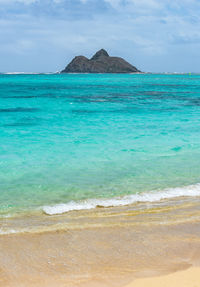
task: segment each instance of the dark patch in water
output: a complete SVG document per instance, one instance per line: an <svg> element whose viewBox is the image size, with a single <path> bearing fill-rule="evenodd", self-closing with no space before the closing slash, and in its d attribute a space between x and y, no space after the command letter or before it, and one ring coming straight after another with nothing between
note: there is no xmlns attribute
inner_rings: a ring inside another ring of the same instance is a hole
<svg viewBox="0 0 200 287"><path fill-rule="evenodd" d="M120 151L127 152L135 152L137 150L135 149L131 148L133 149L123 149Z"/></svg>
<svg viewBox="0 0 200 287"><path fill-rule="evenodd" d="M103 113L101 114L110 113L134 113L139 110L141 110L141 108L136 106L131 106L133 107L126 107L119 109L103 110L93 110L79 109L75 109L71 110L72 113L77 114L96 114Z"/></svg>
<svg viewBox="0 0 200 287"><path fill-rule="evenodd" d="M11 99L25 99L40 98L59 98L64 96L60 95L62 96L58 95L50 94L47 94L43 95L28 95L12 96L5 96L2 98Z"/></svg>
<svg viewBox="0 0 200 287"><path fill-rule="evenodd" d="M166 87L174 87L179 88L180 86L180 88L184 87L188 88L188 85L182 84L155 84L153 83L149 86L159 86L163 87L161 86Z"/></svg>
<svg viewBox="0 0 200 287"><path fill-rule="evenodd" d="M23 122L25 123L21 122L16 122L18 123L6 124L0 126L3 127L22 127L31 126L35 126L39 124L35 123L27 123Z"/></svg>
<svg viewBox="0 0 200 287"><path fill-rule="evenodd" d="M37 96L6 96L2 98L13 99L22 99L33 98L37 98Z"/></svg>
<svg viewBox="0 0 200 287"><path fill-rule="evenodd" d="M10 108L0 109L0 113L7 113L12 112L10 113L21 112L35 112L39 110L38 108L23 108L20 107L16 108Z"/></svg>
<svg viewBox="0 0 200 287"><path fill-rule="evenodd" d="M179 109L179 107L170 107L166 108L160 107L162 108L151 108L151 110L162 112L162 111L166 111L166 112L170 111L174 111Z"/></svg>
<svg viewBox="0 0 200 287"><path fill-rule="evenodd" d="M147 103L140 102L142 103L139 104L137 103L133 105L124 107L122 108L106 110L95 110L79 109L75 109L71 110L72 113L77 114L97 114L116 113L128 113L132 114L140 112L150 111L155 112L164 112L175 111L180 109L180 107L176 107L172 106L170 107L156 106L151 106L151 102L149 107L148 108Z"/></svg>
<svg viewBox="0 0 200 287"><path fill-rule="evenodd" d="M200 98L195 98L197 99L188 99L187 98L188 102L184 104L187 106L200 106Z"/></svg>
<svg viewBox="0 0 200 287"><path fill-rule="evenodd" d="M123 112L125 111L120 109L116 110L88 110L78 109L74 109L73 108L72 113L79 114L89 114L104 113L108 113L119 112Z"/></svg>
<svg viewBox="0 0 200 287"><path fill-rule="evenodd" d="M172 150L177 152L181 150L183 148L181 147L175 147L170 150Z"/></svg>
<svg viewBox="0 0 200 287"><path fill-rule="evenodd" d="M11 123L1 125L1 127L21 127L30 126L34 126L38 125L41 120L41 118L37 118L33 117L35 118L23 117L25 118L21 118L19 121Z"/></svg>

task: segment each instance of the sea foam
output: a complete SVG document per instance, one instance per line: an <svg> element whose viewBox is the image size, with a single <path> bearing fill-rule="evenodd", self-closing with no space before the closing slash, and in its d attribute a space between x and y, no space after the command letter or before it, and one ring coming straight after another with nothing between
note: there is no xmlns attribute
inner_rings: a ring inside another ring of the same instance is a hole
<svg viewBox="0 0 200 287"><path fill-rule="evenodd" d="M128 195L126 196L107 199L91 199L79 201L71 201L67 203L57 204L53 206L45 206L42 208L45 214L50 215L54 215L59 214L66 213L70 211L86 210L93 209L99 207L112 207L123 206L139 202L155 202L160 200L173 198L180 197L200 196L200 183L184 187L181 187L166 189L159 191L152 191L139 194Z"/></svg>

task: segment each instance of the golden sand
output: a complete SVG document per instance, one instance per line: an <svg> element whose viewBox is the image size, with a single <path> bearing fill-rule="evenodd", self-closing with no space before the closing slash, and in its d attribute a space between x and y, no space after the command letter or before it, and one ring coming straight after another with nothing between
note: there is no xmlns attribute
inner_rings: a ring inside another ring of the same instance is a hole
<svg viewBox="0 0 200 287"><path fill-rule="evenodd" d="M126 287L180 287L199 287L200 285L200 268L194 268L194 267L187 270L174 273L164 276L149 278L135 280L135 281L125 286Z"/></svg>
<svg viewBox="0 0 200 287"><path fill-rule="evenodd" d="M0 287L103 287L146 286L151 287L150 283L155 281L154 287L161 286L173 287L173 285L158 285L164 282L176 282L173 276L177 276L177 287L195 287L191 285L183 285L181 280L190 281L187 276L196 276L198 269L187 269L193 266L200 265L200 205L198 197L196 200L192 199L174 200L152 204L140 204L136 206L130 206L115 208L101 208L89 211L75 212L57 216L32 216L21 218L8 218L0 222L1 228L5 233L10 230L15 230L16 234L0 234ZM170 274L164 281L158 276ZM178 275L180 270L186 270L184 276ZM191 284L197 282L191 280ZM150 277L145 279L138 278Z"/></svg>

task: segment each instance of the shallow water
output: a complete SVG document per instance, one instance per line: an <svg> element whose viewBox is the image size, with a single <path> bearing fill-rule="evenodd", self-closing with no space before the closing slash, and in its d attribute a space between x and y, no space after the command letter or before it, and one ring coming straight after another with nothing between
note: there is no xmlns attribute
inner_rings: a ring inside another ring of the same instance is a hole
<svg viewBox="0 0 200 287"><path fill-rule="evenodd" d="M134 196L147 197L147 202L151 196L159 195L155 199L160 199L160 193L169 194L169 189L172 194L184 195L185 190L188 195L200 195L200 186L196 183L200 182L200 142L199 138L200 118L200 75L152 75L148 74L130 75L72 75L0 75L0 216L9 216L18 213L37 210L47 211L46 207L56 205L54 213L67 211L69 206L80 204L88 207L88 200L94 200L98 206L98 199L103 200L126 196ZM69 204L62 211L59 204ZM194 186L182 189L171 189L190 185Z"/></svg>

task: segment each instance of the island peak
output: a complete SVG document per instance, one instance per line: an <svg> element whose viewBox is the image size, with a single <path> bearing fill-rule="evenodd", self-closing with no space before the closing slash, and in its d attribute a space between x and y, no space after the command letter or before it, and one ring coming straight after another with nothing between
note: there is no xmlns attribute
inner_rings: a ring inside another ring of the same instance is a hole
<svg viewBox="0 0 200 287"><path fill-rule="evenodd" d="M100 50L95 53L95 54L91 59L91 60L95 60L100 58L101 57L109 57L109 55L106 50L102 49L100 49Z"/></svg>
<svg viewBox="0 0 200 287"><path fill-rule="evenodd" d="M102 49L101 49L95 53L91 59L89 59L84 56L76 56L66 67L61 73L139 73L140 71L134 66L130 64L122 58L118 57L110 57L106 50Z"/></svg>

